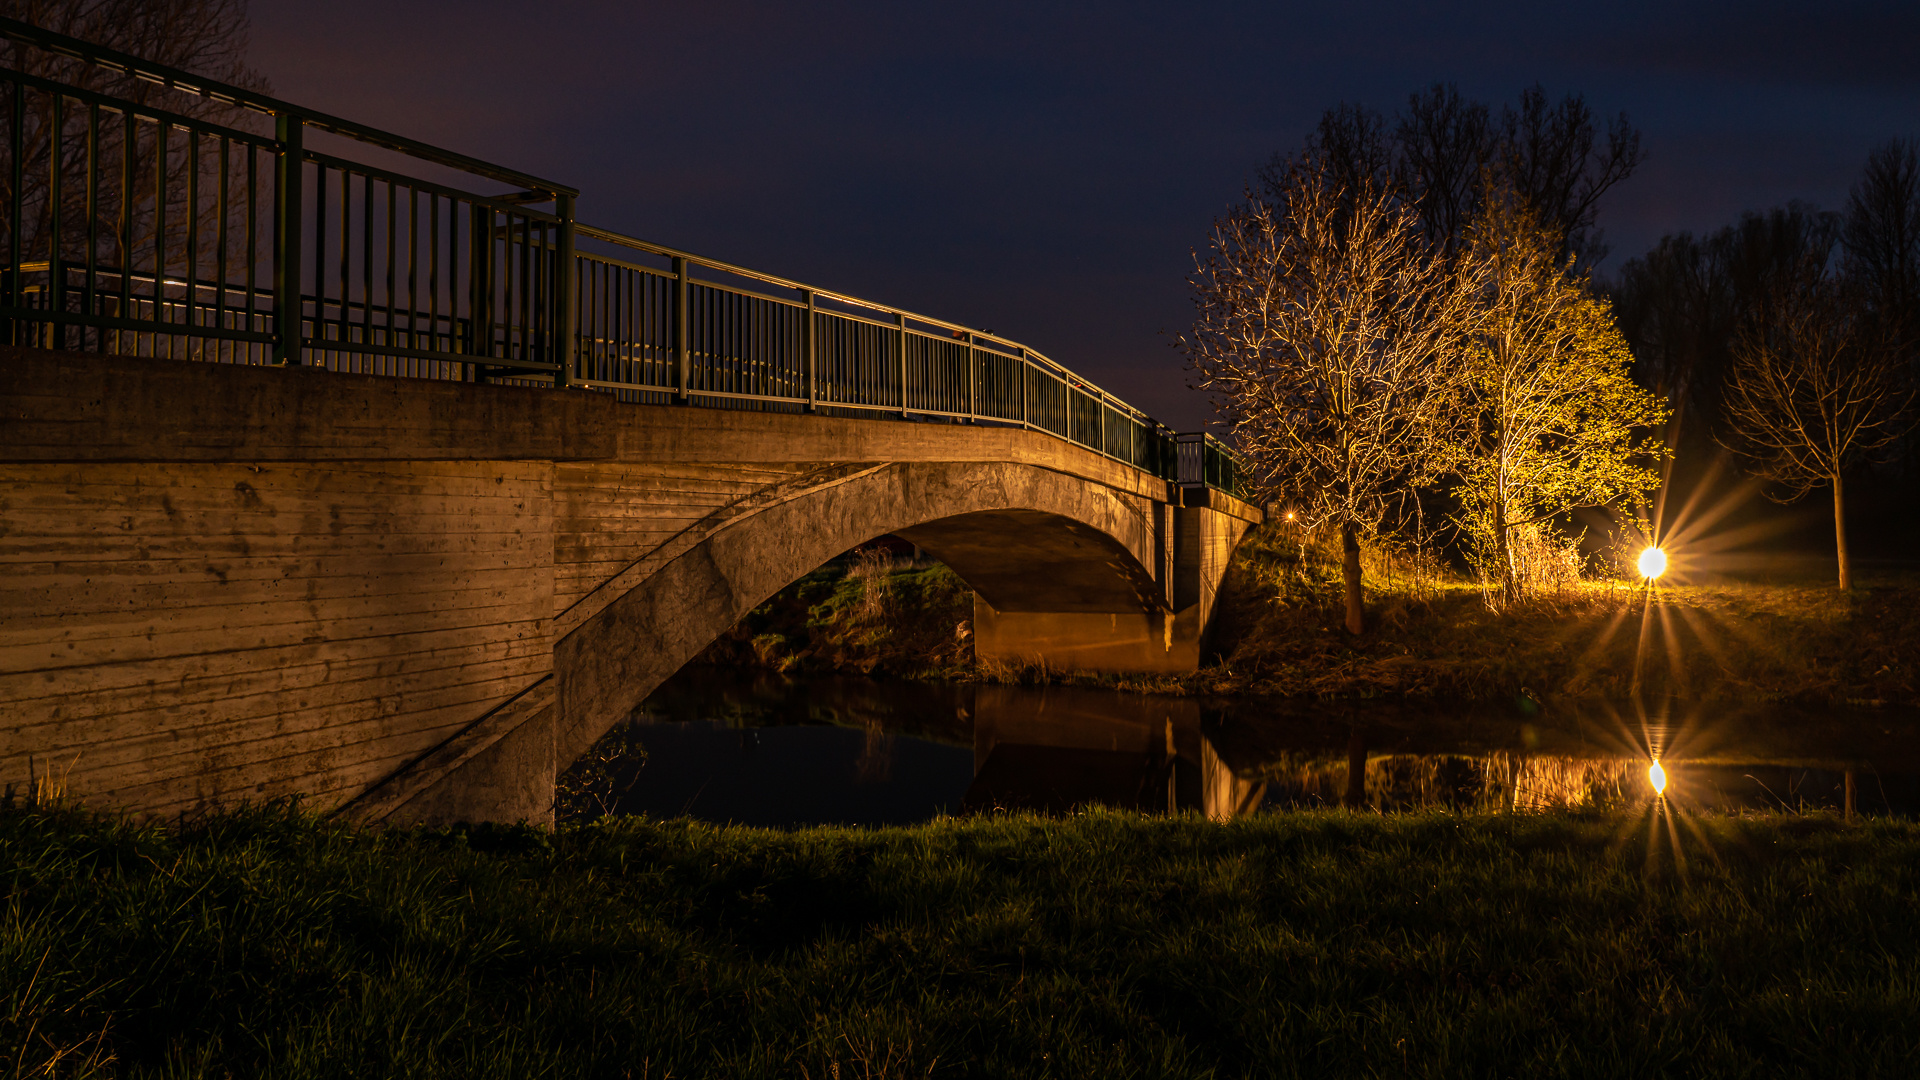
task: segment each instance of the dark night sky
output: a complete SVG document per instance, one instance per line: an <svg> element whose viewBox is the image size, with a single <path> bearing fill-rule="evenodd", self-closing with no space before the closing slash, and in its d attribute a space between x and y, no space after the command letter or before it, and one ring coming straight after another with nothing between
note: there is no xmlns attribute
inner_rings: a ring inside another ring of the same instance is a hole
<svg viewBox="0 0 1920 1080"><path fill-rule="evenodd" d="M1650 160L1602 205L1611 270L1668 231L1713 229L1745 209L1800 198L1837 208L1872 144L1920 131L1920 4L1578 4L1176 4L761 5L720 1L665 4L253 0L253 60L283 97L579 187L582 221L1009 335L1060 360L1174 426L1189 430L1210 414L1167 342L1189 319L1184 277L1211 221L1274 150L1294 148L1324 108L1345 99L1393 112L1411 91L1440 79L1497 106L1536 80L1554 97L1577 90L1602 114L1625 110L1644 133Z"/></svg>

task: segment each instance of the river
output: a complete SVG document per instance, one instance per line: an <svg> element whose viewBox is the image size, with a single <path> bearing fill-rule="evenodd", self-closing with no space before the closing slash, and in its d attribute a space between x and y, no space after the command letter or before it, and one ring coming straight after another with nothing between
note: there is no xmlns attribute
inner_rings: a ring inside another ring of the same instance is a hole
<svg viewBox="0 0 1920 1080"><path fill-rule="evenodd" d="M1058 812L1094 803L1160 813L1193 811L1221 820L1267 808L1345 806L1383 812L1439 807L1510 810L1626 806L1664 798L1674 805L1700 810L1784 809L1910 815L1920 808L1920 711L1875 709L1803 710L1599 702L1543 707L1529 699L1462 707L1377 701L1211 700L1074 687L923 683L839 677L789 678L760 671L693 666L679 672L635 711L632 730L646 758L614 762L612 812L780 827L814 824L900 824L1003 807ZM1665 792L1656 797L1650 767L1658 759L1666 779Z"/></svg>

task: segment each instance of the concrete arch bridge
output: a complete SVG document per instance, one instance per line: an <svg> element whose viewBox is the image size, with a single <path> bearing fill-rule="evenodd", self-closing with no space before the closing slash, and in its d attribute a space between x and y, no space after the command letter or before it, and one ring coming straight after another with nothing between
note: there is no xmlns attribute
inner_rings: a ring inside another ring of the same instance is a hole
<svg viewBox="0 0 1920 1080"><path fill-rule="evenodd" d="M0 36L172 85L188 100L169 111L0 69L25 124L5 143L16 175L0 269L0 780L149 814L290 795L370 821L550 820L554 777L664 679L771 594L836 555L883 534L912 540L975 588L977 654L1067 668L1176 671L1196 666L1218 582L1236 542L1261 514L1238 495L1232 456L1209 440L1176 435L1042 355L993 335L579 225L566 187L0 19ZM453 170L512 191L488 196L307 148L310 129L408 154L430 175Z"/></svg>

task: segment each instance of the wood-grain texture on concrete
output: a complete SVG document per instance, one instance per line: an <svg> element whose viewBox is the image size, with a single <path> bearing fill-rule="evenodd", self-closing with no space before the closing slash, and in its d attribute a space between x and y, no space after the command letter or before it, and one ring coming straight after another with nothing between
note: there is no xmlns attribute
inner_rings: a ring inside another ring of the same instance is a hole
<svg viewBox="0 0 1920 1080"><path fill-rule="evenodd" d="M50 776L87 802L156 815L289 795L375 821L548 820L554 775L674 670L774 591L833 556L880 534L904 534L954 567L1004 617L1152 620L1177 597L1209 590L1244 520L1186 521L1165 481L1040 433L1008 428L625 404L599 394L0 348L0 782ZM1181 561L1176 528L1206 539Z"/></svg>
<svg viewBox="0 0 1920 1080"><path fill-rule="evenodd" d="M524 462L304 463L0 463L0 709L0 777L53 773L76 795L109 794L114 803L165 814L224 800L303 795L324 806L355 793L551 669L546 625L553 612L549 466Z"/></svg>

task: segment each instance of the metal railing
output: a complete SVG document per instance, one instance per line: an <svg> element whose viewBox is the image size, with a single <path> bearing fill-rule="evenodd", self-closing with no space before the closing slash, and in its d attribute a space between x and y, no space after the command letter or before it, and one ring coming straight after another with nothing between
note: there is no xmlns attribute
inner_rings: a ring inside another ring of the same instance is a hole
<svg viewBox="0 0 1920 1080"><path fill-rule="evenodd" d="M1250 503L1255 497L1247 462L1235 451L1207 433L1183 433L1175 436L1177 466L1174 478L1181 486L1205 486L1223 491Z"/></svg>
<svg viewBox="0 0 1920 1080"><path fill-rule="evenodd" d="M1171 430L1034 350L988 333L583 225L574 220L575 189L2 18L0 38L186 94L169 109L13 69L0 67L0 116L7 159L0 167L0 342L248 364L307 364L349 372L592 389L646 402L1012 425L1042 430L1173 482L1187 475ZM337 156L306 145L314 129L515 190L493 196ZM1208 464L1197 475L1239 476Z"/></svg>

